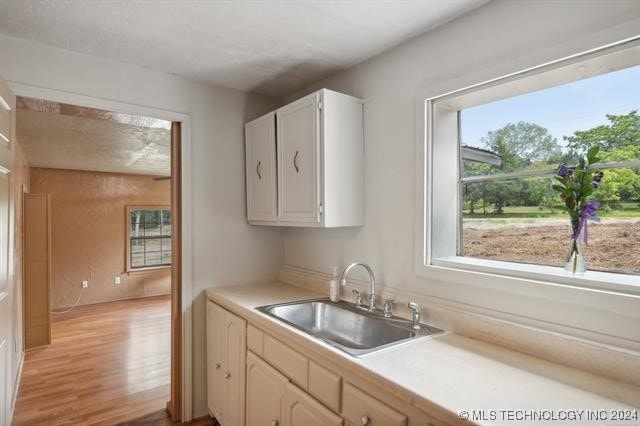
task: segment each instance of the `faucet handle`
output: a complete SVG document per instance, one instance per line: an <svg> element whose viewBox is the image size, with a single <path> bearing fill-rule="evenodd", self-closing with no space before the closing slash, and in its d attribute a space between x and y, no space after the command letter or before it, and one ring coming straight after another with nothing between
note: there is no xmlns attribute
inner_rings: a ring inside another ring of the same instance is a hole
<svg viewBox="0 0 640 426"><path fill-rule="evenodd" d="M355 301L355 305L358 306L362 305L362 297L361 292L355 289L353 289L352 292L355 296L356 300Z"/></svg>
<svg viewBox="0 0 640 426"><path fill-rule="evenodd" d="M384 317L391 317L392 315L391 309L392 305L396 304L398 300L392 299L384 298L383 307L383 313Z"/></svg>

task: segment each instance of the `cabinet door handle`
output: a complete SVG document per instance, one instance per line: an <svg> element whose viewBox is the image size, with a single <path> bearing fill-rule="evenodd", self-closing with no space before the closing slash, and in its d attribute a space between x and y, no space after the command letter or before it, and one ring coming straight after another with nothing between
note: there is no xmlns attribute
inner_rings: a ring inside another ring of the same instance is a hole
<svg viewBox="0 0 640 426"><path fill-rule="evenodd" d="M297 164L297 159L300 151L296 150L293 161L293 164L297 174L298 172L299 174L299 168Z"/></svg>
<svg viewBox="0 0 640 426"><path fill-rule="evenodd" d="M215 366L216 371L218 369L220 369L221 365L220 363L216 363Z"/></svg>
<svg viewBox="0 0 640 426"><path fill-rule="evenodd" d="M262 177L260 172L261 162L262 161L258 161L256 168L256 172L259 179L263 178Z"/></svg>
<svg viewBox="0 0 640 426"><path fill-rule="evenodd" d="M364 415L363 415L360 420L361 420L362 425L367 425L369 424L369 420L368 416Z"/></svg>
<svg viewBox="0 0 640 426"><path fill-rule="evenodd" d="M225 375L225 379L230 379L231 375L229 372L226 372Z"/></svg>

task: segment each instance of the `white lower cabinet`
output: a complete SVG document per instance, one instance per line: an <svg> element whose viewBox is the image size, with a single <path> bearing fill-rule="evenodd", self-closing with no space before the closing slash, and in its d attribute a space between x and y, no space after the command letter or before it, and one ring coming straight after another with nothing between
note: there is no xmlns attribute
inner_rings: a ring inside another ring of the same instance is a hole
<svg viewBox="0 0 640 426"><path fill-rule="evenodd" d="M209 412L217 418L222 426L243 426L245 422L245 389L246 355L246 320L229 312L213 302L207 302L207 380L208 406Z"/></svg>
<svg viewBox="0 0 640 426"><path fill-rule="evenodd" d="M251 352L248 352L247 359L247 369L246 424L249 426L283 426L283 414L285 410L285 390L288 379Z"/></svg>
<svg viewBox="0 0 640 426"><path fill-rule="evenodd" d="M364 425L371 426L407 426L407 416L393 409L367 394L349 383L345 383L343 387L343 397L342 399L343 413L348 426Z"/></svg>
<svg viewBox="0 0 640 426"><path fill-rule="evenodd" d="M371 388L372 395L348 382L350 375L348 371L340 371L318 362L252 325L247 326L247 321L208 300L207 305L207 397L209 412L218 419L222 426L420 426L436 424L431 417L377 389ZM365 385L362 389L371 389Z"/></svg>
<svg viewBox="0 0 640 426"><path fill-rule="evenodd" d="M301 390L291 383L287 383L285 397L284 426L343 426L343 419L326 408L308 394Z"/></svg>

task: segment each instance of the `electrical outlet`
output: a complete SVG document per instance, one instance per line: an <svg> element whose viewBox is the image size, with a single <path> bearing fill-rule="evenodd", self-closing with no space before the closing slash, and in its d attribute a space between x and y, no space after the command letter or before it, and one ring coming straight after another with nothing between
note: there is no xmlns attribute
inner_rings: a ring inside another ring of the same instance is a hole
<svg viewBox="0 0 640 426"><path fill-rule="evenodd" d="M121 277L119 276L115 276L114 279L114 284L116 285L120 285L121 283Z"/></svg>
<svg viewBox="0 0 640 426"><path fill-rule="evenodd" d="M82 283L82 288L87 288L89 287L89 283L88 280L83 280Z"/></svg>

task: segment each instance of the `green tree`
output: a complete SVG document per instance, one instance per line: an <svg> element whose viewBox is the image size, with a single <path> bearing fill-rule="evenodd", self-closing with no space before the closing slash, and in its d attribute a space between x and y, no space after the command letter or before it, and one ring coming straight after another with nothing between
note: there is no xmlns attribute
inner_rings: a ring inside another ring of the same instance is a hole
<svg viewBox="0 0 640 426"><path fill-rule="evenodd" d="M587 130L574 132L572 136L564 136L572 153L582 153L595 146L601 149L600 155L602 163L636 160L640 159L640 116L637 109L625 115L606 115L609 124L597 126ZM640 169L636 168L606 169L603 181L597 193L598 199L605 204L606 208L614 207L620 201L640 201Z"/></svg>
<svg viewBox="0 0 640 426"><path fill-rule="evenodd" d="M481 141L486 148L502 156L502 163L498 169L505 172L513 171L526 168L534 163L554 163L562 159L562 152L556 138L551 135L547 129L536 124L521 121L517 123L510 123L499 129L488 133Z"/></svg>
<svg viewBox="0 0 640 426"><path fill-rule="evenodd" d="M515 123L510 123L499 129L488 133L481 141L486 149L493 151L502 157L501 165L493 168L495 172L511 172L528 168L538 168L559 162L563 154L556 138L551 135L547 129L534 123L521 122ZM538 205L540 201L533 201L526 180L512 180L514 181L487 182L484 186L486 197L482 197L494 205L493 213L502 214L504 206L508 204L515 205Z"/></svg>
<svg viewBox="0 0 640 426"><path fill-rule="evenodd" d="M620 168L606 170L603 185L601 199L608 207L615 205L618 201L640 201L640 170L637 168ZM640 158L640 141L636 144L613 149L607 152L602 153L602 162L613 162L633 160Z"/></svg>
<svg viewBox="0 0 640 426"><path fill-rule="evenodd" d="M575 131L573 135L563 137L568 143L569 149L580 154L584 153L594 146L598 146L603 153L616 149L640 144L640 116L637 109L625 115L619 115L607 114L606 116L610 123L582 131Z"/></svg>

